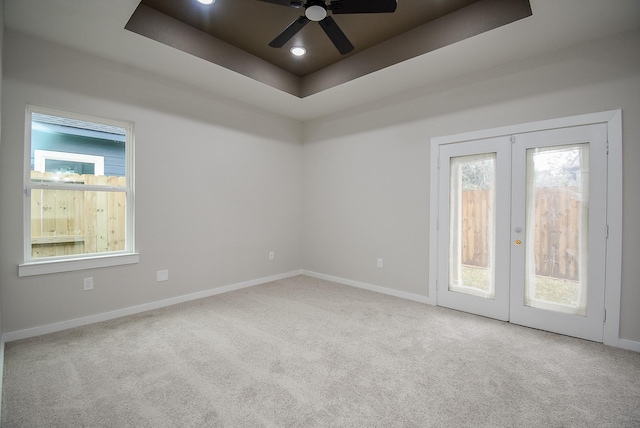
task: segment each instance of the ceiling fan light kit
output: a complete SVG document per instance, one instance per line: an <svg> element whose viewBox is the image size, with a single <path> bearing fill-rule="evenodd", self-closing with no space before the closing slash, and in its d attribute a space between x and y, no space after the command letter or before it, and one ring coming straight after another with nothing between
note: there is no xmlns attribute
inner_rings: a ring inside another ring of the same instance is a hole
<svg viewBox="0 0 640 428"><path fill-rule="evenodd" d="M317 22L325 19L327 15L326 6L322 5L313 5L308 7L305 11L305 15L309 20Z"/></svg>
<svg viewBox="0 0 640 428"><path fill-rule="evenodd" d="M304 3L296 0L259 0L265 2L295 8L305 8L305 14L298 18L273 40L268 45L275 48L281 48L296 34L306 26L310 21L318 22L325 33L340 53L344 55L352 51L354 47L332 17L327 14L330 10L333 15L342 14L387 13L393 13L397 7L397 0L331 0L328 4L323 0L308 0Z"/></svg>

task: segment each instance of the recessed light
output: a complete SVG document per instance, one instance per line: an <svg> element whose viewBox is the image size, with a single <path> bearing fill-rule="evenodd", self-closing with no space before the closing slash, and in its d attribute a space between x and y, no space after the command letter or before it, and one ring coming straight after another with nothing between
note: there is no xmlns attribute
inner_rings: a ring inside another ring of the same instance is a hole
<svg viewBox="0 0 640 428"><path fill-rule="evenodd" d="M209 5L214 3L216 1L214 0L198 0L198 2L203 3L201 4Z"/></svg>
<svg viewBox="0 0 640 428"><path fill-rule="evenodd" d="M302 47L292 47L290 50L291 54L295 55L296 56L302 56L306 53L306 49Z"/></svg>

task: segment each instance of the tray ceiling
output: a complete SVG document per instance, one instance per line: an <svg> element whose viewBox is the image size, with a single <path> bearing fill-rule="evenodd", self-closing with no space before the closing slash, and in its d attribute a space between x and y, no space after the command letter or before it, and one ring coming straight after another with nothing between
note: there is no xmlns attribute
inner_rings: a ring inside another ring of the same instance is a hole
<svg viewBox="0 0 640 428"><path fill-rule="evenodd" d="M341 55L318 25L312 22L295 35L283 48L271 48L268 43L293 21L303 14L303 10L256 0L217 0L211 5L203 5L194 0L142 0L125 27L129 30L227 68L291 94L302 98L431 51L532 15L529 0L399 0L396 13L335 15L334 19L355 47L351 54ZM308 53L302 57L295 57L288 51L293 45L306 47Z"/></svg>

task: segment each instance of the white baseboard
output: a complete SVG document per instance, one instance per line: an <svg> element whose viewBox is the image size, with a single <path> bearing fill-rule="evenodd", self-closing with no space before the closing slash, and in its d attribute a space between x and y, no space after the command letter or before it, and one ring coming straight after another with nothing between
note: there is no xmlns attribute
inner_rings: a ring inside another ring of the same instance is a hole
<svg viewBox="0 0 640 428"><path fill-rule="evenodd" d="M619 339L618 338L617 343L611 345L613 346L628 350L634 351L636 352L640 352L640 342L630 340L626 339Z"/></svg>
<svg viewBox="0 0 640 428"><path fill-rule="evenodd" d="M3 335L1 336L0 337L0 400L1 402L2 392L3 381L4 365L5 341L4 335ZM2 411L2 406L0 406L0 419L1 421Z"/></svg>
<svg viewBox="0 0 640 428"><path fill-rule="evenodd" d="M2 335L2 345L6 342L14 341L60 331L126 316L173 305L216 295L270 282L303 274L302 270L290 272L238 283L162 300L116 310L61 322L12 332L8 332Z"/></svg>
<svg viewBox="0 0 640 428"><path fill-rule="evenodd" d="M304 270L303 269L302 274L312 277L355 287L372 291L421 303L429 304L433 305L432 301L428 297L392 289L365 283L332 276L310 271Z"/></svg>
<svg viewBox="0 0 640 428"><path fill-rule="evenodd" d="M0 337L0 395L2 391L2 369L4 361L4 351L5 343L42 335L113 319L203 298L254 286L299 275L304 275L376 292L426 304L434 305L434 301L428 297L356 281L305 270L298 270L225 286L140 305L66 321L12 332L7 332ZM640 342L618 338L611 346L633 351L640 352Z"/></svg>
<svg viewBox="0 0 640 428"><path fill-rule="evenodd" d="M435 305L434 301L428 297L405 292L369 284L323 274L311 271L303 270L302 273L304 275L338 283L368 290L401 298L426 304ZM640 352L640 342L624 339L618 339L608 345L632 351Z"/></svg>

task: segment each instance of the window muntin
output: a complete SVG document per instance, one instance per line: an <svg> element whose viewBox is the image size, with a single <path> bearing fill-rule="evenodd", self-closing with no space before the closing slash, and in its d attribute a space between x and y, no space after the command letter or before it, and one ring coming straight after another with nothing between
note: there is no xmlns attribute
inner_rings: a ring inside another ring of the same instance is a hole
<svg viewBox="0 0 640 428"><path fill-rule="evenodd" d="M110 120L31 106L27 108L26 149L28 160L26 167L25 218L25 263L73 259L133 253L133 139L131 123Z"/></svg>

